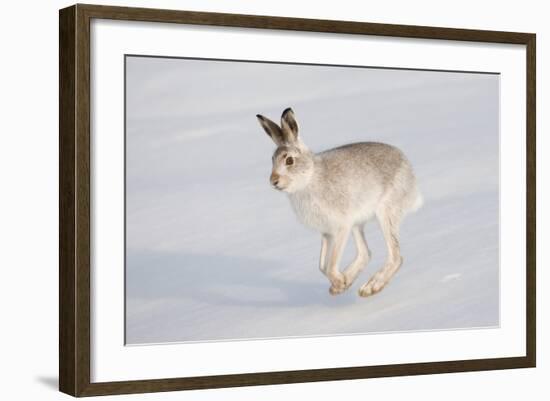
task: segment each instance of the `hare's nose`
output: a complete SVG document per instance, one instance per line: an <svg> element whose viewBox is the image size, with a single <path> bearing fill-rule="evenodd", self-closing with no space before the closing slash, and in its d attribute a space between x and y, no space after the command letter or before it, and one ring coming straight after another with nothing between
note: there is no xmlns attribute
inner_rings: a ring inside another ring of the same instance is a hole
<svg viewBox="0 0 550 401"><path fill-rule="evenodd" d="M270 177L270 183L271 181L272 185L277 186L278 182L279 182L280 176L278 174L274 173L272 173Z"/></svg>

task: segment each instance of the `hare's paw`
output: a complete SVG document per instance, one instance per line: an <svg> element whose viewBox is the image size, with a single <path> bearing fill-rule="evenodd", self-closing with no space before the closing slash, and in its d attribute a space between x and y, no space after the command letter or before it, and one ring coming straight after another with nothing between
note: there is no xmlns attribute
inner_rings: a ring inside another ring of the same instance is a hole
<svg viewBox="0 0 550 401"><path fill-rule="evenodd" d="M329 278L331 282L331 286L329 289L329 293L332 295L337 295L345 291L349 286L347 282L346 283L346 278L344 274L343 274L339 272L338 273L330 275Z"/></svg>
<svg viewBox="0 0 550 401"><path fill-rule="evenodd" d="M333 284L329 289L329 293L332 295L337 295L342 293L348 288L346 287L335 287Z"/></svg>
<svg viewBox="0 0 550 401"><path fill-rule="evenodd" d="M360 287L359 291L359 295L363 297L367 297L375 294L381 291L387 283L386 277L384 273L379 271L380 272L375 273L371 279L367 283Z"/></svg>

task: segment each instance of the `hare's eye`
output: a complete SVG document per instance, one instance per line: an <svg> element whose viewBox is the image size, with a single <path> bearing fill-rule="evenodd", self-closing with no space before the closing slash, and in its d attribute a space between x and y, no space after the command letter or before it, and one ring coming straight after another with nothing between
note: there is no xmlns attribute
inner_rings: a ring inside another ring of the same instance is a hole
<svg viewBox="0 0 550 401"><path fill-rule="evenodd" d="M290 156L286 158L286 165L293 165L294 163L294 158Z"/></svg>

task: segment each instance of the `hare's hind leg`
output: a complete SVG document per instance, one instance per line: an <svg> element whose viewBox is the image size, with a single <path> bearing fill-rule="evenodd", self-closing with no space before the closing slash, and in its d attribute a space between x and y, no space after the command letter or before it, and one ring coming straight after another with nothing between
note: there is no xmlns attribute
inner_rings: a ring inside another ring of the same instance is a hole
<svg viewBox="0 0 550 401"><path fill-rule="evenodd" d="M364 236L364 224L359 224L352 227L352 232L357 251L356 257L350 265L343 271L346 281L346 288L349 288L355 280L359 274L364 268L367 264L370 258L370 252L368 248L366 240Z"/></svg>
<svg viewBox="0 0 550 401"><path fill-rule="evenodd" d="M402 258L400 253L399 240L399 226L401 222L402 214L399 208L393 208L385 206L376 214L383 232L384 237L387 247L388 255L387 260L383 268L376 272L367 283L362 286L359 290L359 295L364 297L372 295L382 290L398 270L402 263Z"/></svg>

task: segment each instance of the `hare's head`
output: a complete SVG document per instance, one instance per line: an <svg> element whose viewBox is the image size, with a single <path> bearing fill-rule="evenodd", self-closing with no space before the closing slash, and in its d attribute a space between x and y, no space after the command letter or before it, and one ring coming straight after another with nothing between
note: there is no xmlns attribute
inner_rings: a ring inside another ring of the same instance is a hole
<svg viewBox="0 0 550 401"><path fill-rule="evenodd" d="M271 138L277 146L272 158L272 172L270 178L270 182L276 189L291 193L300 190L307 186L311 178L314 166L312 153L303 143L298 134L298 126L291 108L288 108L282 113L280 126L262 115L257 115L258 120L266 132Z"/></svg>

